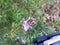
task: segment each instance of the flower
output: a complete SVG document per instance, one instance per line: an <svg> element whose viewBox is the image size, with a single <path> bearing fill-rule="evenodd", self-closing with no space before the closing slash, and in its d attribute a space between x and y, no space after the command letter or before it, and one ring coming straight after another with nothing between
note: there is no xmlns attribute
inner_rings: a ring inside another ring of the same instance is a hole
<svg viewBox="0 0 60 45"><path fill-rule="evenodd" d="M17 35L16 34L15 40L19 40L21 38Z"/></svg>
<svg viewBox="0 0 60 45"><path fill-rule="evenodd" d="M21 38L21 40L22 44L26 44L27 40L25 38Z"/></svg>
<svg viewBox="0 0 60 45"><path fill-rule="evenodd" d="M25 31L29 30L27 29L32 29L32 27L35 23L36 25L36 19L34 18L29 17L27 20L24 20L23 25Z"/></svg>

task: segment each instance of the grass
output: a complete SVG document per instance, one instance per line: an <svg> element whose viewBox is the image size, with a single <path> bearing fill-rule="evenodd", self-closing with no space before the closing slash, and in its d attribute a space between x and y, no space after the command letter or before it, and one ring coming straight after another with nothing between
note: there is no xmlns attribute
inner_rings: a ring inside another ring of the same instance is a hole
<svg viewBox="0 0 60 45"><path fill-rule="evenodd" d="M43 8L43 4L47 2L52 2L52 0L0 0L0 45L22 45L19 41L15 41L15 37L17 34L20 38L23 37L27 39L27 44L25 45L33 45L33 39L39 36L43 35L43 31L48 33L49 34L54 33L52 32L56 32L54 26L58 26L59 25L60 26L59 20L58 20L54 23L52 27L48 25L43 23L43 20L45 20L45 16L43 16L43 12L41 11ZM22 18L26 18L27 19L29 17L35 17L36 18L38 22L37 23L33 28L32 30L25 32L22 25L23 23L23 22ZM4 35L6 34L7 34L5 38Z"/></svg>

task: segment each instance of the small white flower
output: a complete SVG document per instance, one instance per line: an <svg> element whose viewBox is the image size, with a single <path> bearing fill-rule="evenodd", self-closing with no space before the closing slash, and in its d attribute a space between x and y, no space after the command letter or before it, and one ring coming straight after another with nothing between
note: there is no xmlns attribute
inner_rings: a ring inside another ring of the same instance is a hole
<svg viewBox="0 0 60 45"><path fill-rule="evenodd" d="M15 38L15 40L19 40L21 38L17 35Z"/></svg>
<svg viewBox="0 0 60 45"><path fill-rule="evenodd" d="M27 40L25 38L21 38L21 40L22 44L26 44Z"/></svg>

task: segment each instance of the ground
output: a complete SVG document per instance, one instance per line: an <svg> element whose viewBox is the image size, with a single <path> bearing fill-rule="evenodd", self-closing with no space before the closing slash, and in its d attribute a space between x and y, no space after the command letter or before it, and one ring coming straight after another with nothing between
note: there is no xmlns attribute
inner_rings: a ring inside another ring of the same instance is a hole
<svg viewBox="0 0 60 45"><path fill-rule="evenodd" d="M33 45L33 39L37 37L45 34L49 34L60 31L60 1L58 0L0 0L0 45L22 45L25 43L21 41L24 40L26 40L25 44L26 43L25 45ZM37 20L35 22L37 23L31 27L34 29L30 29L27 31L25 31L23 26L24 20L23 19L27 20L29 17L34 18ZM18 40L17 38L18 36Z"/></svg>

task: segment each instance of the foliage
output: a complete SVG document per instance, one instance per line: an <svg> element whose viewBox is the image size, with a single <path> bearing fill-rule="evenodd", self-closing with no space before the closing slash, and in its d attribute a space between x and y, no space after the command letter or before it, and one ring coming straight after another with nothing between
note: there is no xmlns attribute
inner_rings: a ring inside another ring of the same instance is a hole
<svg viewBox="0 0 60 45"><path fill-rule="evenodd" d="M22 41L16 41L15 38L16 34L17 35L21 38L22 37L26 38L27 42L27 44L25 45L33 45L33 39L44 34L44 32L48 34L55 32L56 32L54 27L56 26L60 26L60 22L59 24L60 21L58 19L54 22L53 26L49 26L48 24L44 24L44 22L42 21L46 20L46 16L43 16L43 11L42 11L44 3L52 1L53 0L45 0L47 1L43 0L0 0L0 45L22 45L21 42ZM30 31L25 32L23 28L23 24L22 26L23 22L23 18L27 19L28 18L30 17L35 17L37 20L37 24L33 26L33 29L28 30Z"/></svg>

